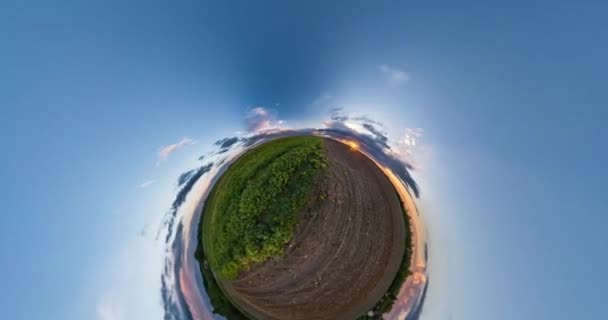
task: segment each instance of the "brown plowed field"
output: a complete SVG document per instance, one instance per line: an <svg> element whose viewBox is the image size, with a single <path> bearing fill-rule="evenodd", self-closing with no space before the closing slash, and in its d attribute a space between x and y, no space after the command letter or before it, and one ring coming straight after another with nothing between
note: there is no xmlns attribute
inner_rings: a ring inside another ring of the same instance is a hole
<svg viewBox="0 0 608 320"><path fill-rule="evenodd" d="M405 236L404 215L394 188L379 168L367 157L343 144L326 138L325 145L329 165L324 181L320 184L310 208L300 213L298 226L294 238L285 250L285 255L278 260L271 260L257 265L248 271L242 272L236 280L223 283L223 287L235 304L247 314L259 320L272 319L306 320L317 319L353 319L371 309L389 287L398 269L405 250ZM320 198L319 194L326 194L325 200Z"/></svg>

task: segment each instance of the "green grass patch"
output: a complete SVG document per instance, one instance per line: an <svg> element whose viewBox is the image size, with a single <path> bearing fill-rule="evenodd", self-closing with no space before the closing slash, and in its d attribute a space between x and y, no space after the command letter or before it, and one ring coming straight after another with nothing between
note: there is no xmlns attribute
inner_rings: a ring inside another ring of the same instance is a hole
<svg viewBox="0 0 608 320"><path fill-rule="evenodd" d="M219 180L210 194L203 210L202 235L201 239L207 260L215 275L228 280L236 278L242 270L246 270L256 263L282 256L285 245L293 238L298 211L307 205L311 191L317 178L326 166L326 161L322 138L311 136L300 136L280 139L266 143L249 151L232 164Z"/></svg>

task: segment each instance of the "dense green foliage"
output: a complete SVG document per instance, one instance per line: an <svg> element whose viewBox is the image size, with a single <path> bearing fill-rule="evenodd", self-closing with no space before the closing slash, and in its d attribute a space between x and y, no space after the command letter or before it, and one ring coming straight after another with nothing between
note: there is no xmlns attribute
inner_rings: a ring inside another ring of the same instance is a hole
<svg viewBox="0 0 608 320"><path fill-rule="evenodd" d="M326 163L322 138L309 136L285 138L264 144L246 153L229 168L218 182L208 199L203 214L203 243L211 268L226 279L235 279L241 271L248 269L252 264L282 255L284 246L292 239L296 223L297 212L307 204L312 187Z"/></svg>

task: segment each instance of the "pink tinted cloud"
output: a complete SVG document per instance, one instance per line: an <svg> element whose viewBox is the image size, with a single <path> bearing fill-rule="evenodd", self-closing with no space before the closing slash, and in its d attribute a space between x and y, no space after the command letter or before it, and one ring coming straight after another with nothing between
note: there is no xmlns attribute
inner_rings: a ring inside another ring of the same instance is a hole
<svg viewBox="0 0 608 320"><path fill-rule="evenodd" d="M165 161L176 151L179 149L192 144L196 143L196 141L186 137L181 140L177 143L171 144L163 147L159 149L158 154L158 160L157 165L161 163L159 162Z"/></svg>
<svg viewBox="0 0 608 320"><path fill-rule="evenodd" d="M246 127L248 132L260 132L280 128L281 124L283 124L283 121L277 119L277 116L275 111L267 109L263 107L254 107L249 110L246 116L245 123L246 121Z"/></svg>

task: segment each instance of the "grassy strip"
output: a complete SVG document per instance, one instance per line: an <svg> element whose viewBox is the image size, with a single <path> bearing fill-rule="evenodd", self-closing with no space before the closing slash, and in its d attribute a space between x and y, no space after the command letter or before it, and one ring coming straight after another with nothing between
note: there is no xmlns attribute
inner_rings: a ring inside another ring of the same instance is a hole
<svg viewBox="0 0 608 320"><path fill-rule="evenodd" d="M250 318L241 313L223 293L219 285L213 275L203 250L202 244L201 246L200 244L195 252L195 256L199 262L206 293L208 294L214 313L221 315L230 320L250 320ZM199 227L199 239L201 234L201 230Z"/></svg>
<svg viewBox="0 0 608 320"><path fill-rule="evenodd" d="M411 223L411 219L407 213L404 203L400 201L402 211L404 214L404 220L406 233L405 240L405 251L398 271L389 288L372 309L372 315L365 314L357 318L357 320L364 320L381 319L381 315L390 311L397 298L397 296L401 288L411 273L409 268L411 263L412 253Z"/></svg>
<svg viewBox="0 0 608 320"><path fill-rule="evenodd" d="M292 239L298 210L306 205L310 191L317 176L326 165L325 153L322 147L323 140L318 137L304 136L287 138L270 142L251 150L235 162L225 173L214 188L204 208L202 241L208 262L215 273L228 280L236 278L241 271L249 268L255 263L282 255L284 246Z"/></svg>

